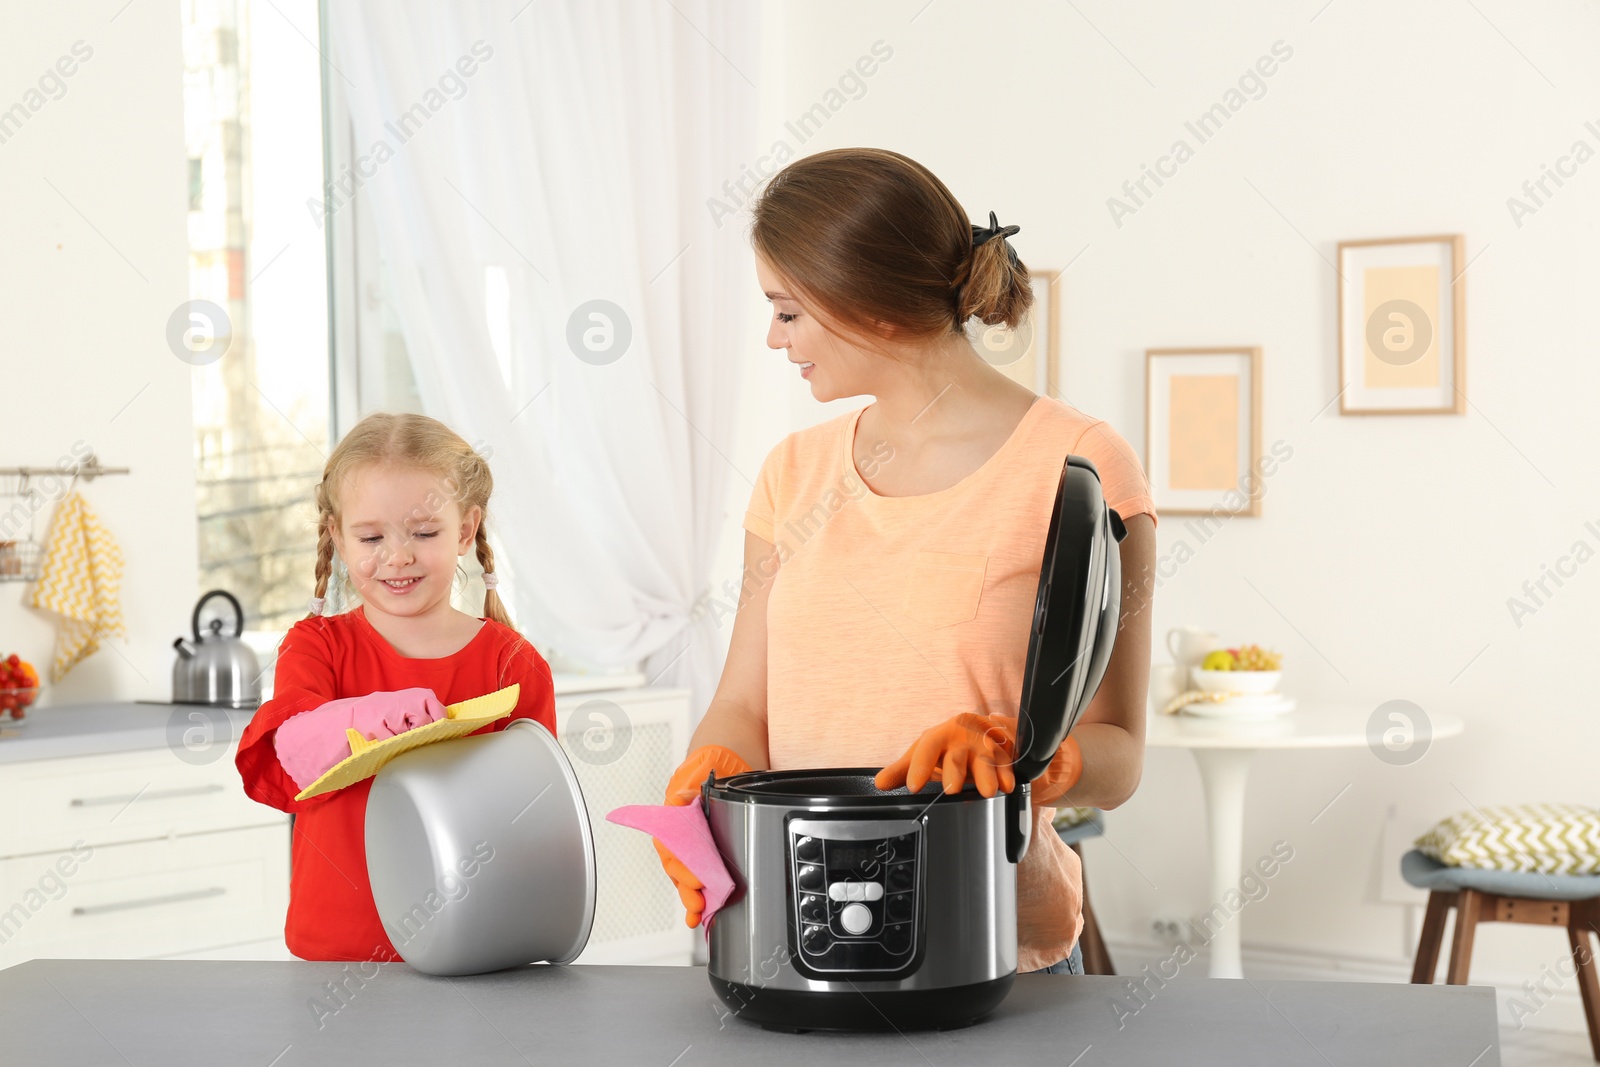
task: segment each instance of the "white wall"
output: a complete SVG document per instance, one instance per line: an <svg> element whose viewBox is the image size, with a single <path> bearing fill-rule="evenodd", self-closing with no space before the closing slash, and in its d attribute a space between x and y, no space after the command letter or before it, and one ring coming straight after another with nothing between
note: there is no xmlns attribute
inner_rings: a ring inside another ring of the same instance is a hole
<svg viewBox="0 0 1600 1067"><path fill-rule="evenodd" d="M1581 538L1600 549L1600 479L1592 472L1600 366L1593 327L1600 162L1591 162L1519 229L1505 201L1581 137L1600 148L1596 48L1600 15L1592 6L1336 3L1120 6L1107 3L811 2L775 5L782 99L766 109L761 140L769 144L881 38L895 54L800 152L857 144L895 148L930 166L977 219L995 209L1029 267L1067 270L1060 333L1065 400L1112 423L1143 455L1143 350L1149 346L1247 344L1264 347L1264 438L1295 450L1269 488L1262 517L1234 519L1157 591L1156 632L1189 622L1285 651L1288 687L1303 705L1347 701L1368 709L1397 696L1465 719L1468 730L1409 767L1389 767L1364 749L1259 756L1248 799L1244 854L1249 862L1283 838L1297 850L1263 901L1245 910L1246 954L1271 950L1397 970L1415 943L1409 908L1379 901L1382 823L1391 804L1409 828L1473 805L1541 799L1593 803L1600 720L1590 693L1600 600L1600 563L1590 564L1517 629L1505 601ZM1334 247L1342 239L1455 232L1466 234L1468 415L1346 418L1324 408L1337 392ZM1091 888L1109 936L1138 941L1156 912L1185 917L1207 909L1203 805L1189 755L1151 750L1139 794L1110 817L1111 841L1086 846ZM1266 87L1119 229L1105 204L1280 39L1294 50ZM783 433L869 401L816 406L798 381L764 366L749 377L753 429L738 456L751 469ZM1496 926L1479 932L1476 973L1516 985L1562 954L1565 939L1550 929ZM1175 515L1158 528L1161 553L1198 542ZM764 318L752 327L752 363L778 363L761 344ZM736 529L747 494L736 487L728 522ZM770 422L779 389L789 420Z"/></svg>
<svg viewBox="0 0 1600 1067"><path fill-rule="evenodd" d="M189 365L177 360L164 341L168 317L188 296L180 22L176 0L106 1L90 4L9 4L0 45L0 110L28 100L42 105L0 147L0 203L4 203L5 239L0 245L0 282L6 327L0 341L0 466L53 466L81 440L94 448L104 465L131 467L132 475L102 478L79 488L119 541L127 559L122 602L129 640L110 642L42 698L55 703L170 697L171 641L187 628L198 582ZM45 669L54 648L55 623L22 604L30 584L0 582L0 652L16 651ZM69 76L58 100L26 96L78 40L93 53ZM36 536L44 541L50 510L36 516Z"/></svg>

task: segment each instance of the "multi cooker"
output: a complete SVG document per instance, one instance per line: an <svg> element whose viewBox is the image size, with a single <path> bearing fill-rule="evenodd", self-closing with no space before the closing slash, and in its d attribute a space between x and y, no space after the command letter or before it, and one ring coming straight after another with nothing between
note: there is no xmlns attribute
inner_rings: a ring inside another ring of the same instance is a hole
<svg viewBox="0 0 1600 1067"><path fill-rule="evenodd" d="M1016 873L1031 832L1030 782L1044 770L1099 686L1114 643L1120 608L1120 563L1117 545L1126 533L1119 515L1106 506L1097 470L1085 457L1067 456L1060 478L1041 565L1019 709L1014 791L985 799L970 783L950 796L934 781L919 792L876 789L873 768L749 772L720 780L708 776L701 796L713 837L736 885L731 898L710 920L708 976L732 1015L774 1030L945 1029L972 1024L996 1008L1009 992L1017 967Z"/></svg>

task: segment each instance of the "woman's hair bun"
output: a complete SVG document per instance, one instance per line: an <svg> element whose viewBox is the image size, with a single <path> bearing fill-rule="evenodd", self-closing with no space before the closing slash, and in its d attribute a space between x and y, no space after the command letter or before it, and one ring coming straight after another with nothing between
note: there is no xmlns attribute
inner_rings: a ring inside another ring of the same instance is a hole
<svg viewBox="0 0 1600 1067"><path fill-rule="evenodd" d="M1027 270L1005 238L997 235L972 248L967 262L965 274L956 291L956 319L959 324L974 318L989 326L1002 325L1013 328L1020 324L1032 303L1031 285Z"/></svg>

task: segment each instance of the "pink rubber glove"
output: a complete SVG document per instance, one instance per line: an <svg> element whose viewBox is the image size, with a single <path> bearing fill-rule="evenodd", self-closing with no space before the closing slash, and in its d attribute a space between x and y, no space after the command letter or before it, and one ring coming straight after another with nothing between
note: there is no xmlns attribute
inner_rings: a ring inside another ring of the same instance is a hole
<svg viewBox="0 0 1600 1067"><path fill-rule="evenodd" d="M274 741L279 762L299 788L304 789L352 753L345 729L354 728L368 740L381 740L446 717L445 707L430 688L410 688L392 692L377 692L363 696L337 699L291 717L276 729Z"/></svg>

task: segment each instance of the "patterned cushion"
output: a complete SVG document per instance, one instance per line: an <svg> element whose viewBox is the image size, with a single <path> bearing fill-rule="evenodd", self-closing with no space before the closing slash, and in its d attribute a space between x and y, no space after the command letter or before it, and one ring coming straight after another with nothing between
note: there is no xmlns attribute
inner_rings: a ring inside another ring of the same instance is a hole
<svg viewBox="0 0 1600 1067"><path fill-rule="evenodd" d="M1470 810L1448 817L1414 842L1420 852L1446 865L1479 869L1577 875L1600 873L1600 811L1585 806L1560 804L1524 804Z"/></svg>

